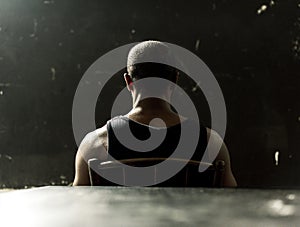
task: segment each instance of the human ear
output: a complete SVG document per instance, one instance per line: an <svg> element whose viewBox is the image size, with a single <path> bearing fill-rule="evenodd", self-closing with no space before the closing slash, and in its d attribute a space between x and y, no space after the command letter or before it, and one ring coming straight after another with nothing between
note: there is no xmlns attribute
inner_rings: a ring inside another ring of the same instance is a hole
<svg viewBox="0 0 300 227"><path fill-rule="evenodd" d="M124 73L124 79L126 83L127 89L130 91L132 91L132 87L133 83L132 79L128 73Z"/></svg>

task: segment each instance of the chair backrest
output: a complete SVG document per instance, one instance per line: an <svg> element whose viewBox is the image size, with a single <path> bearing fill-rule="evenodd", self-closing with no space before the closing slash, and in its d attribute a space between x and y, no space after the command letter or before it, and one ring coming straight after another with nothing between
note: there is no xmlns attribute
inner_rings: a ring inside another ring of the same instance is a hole
<svg viewBox="0 0 300 227"><path fill-rule="evenodd" d="M130 166L139 167L154 166L149 173L148 177L153 180L153 186L158 187L223 187L223 175L225 167L225 162L222 160L216 160L213 164L201 162L193 160L157 158L139 158L137 159L129 159L123 160L102 162L97 159L91 159L88 161L90 180L92 186L113 186L118 185L100 176L103 174L106 176L112 176L119 179L119 181L124 185L131 185L131 177L129 169ZM171 164L178 164L178 162L183 162L187 164L179 172L169 179L163 182L157 184L156 181L161 173L159 168L155 165L163 161L167 161ZM200 165L207 167L207 169L203 172L198 171ZM122 165L119 163L125 164L127 166Z"/></svg>

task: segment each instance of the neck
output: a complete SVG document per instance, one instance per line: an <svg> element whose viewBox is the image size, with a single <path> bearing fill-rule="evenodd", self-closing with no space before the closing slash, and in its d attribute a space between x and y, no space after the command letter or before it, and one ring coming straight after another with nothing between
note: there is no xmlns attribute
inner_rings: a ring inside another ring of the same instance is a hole
<svg viewBox="0 0 300 227"><path fill-rule="evenodd" d="M131 113L150 114L154 114L158 113L158 114L174 112L171 109L170 104L166 101L162 99L158 98L147 98L142 100L139 98L138 98L133 101L133 107L131 111L130 110Z"/></svg>
<svg viewBox="0 0 300 227"><path fill-rule="evenodd" d="M165 101L170 99L151 98L143 99L144 100L138 99L134 99L137 97L135 96L134 95L133 102L133 107L132 109L126 116L134 120L144 124L150 124L148 123L154 119L152 118L159 118L163 120L167 126L171 126L180 123L181 121L186 119L186 118L179 115L173 111L172 110L170 105L169 102ZM159 126L160 128L160 125L156 125Z"/></svg>

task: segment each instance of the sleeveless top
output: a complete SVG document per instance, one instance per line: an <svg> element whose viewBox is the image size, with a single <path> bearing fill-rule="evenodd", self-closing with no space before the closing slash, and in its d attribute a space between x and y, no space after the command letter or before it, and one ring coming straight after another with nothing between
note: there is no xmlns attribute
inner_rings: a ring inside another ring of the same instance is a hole
<svg viewBox="0 0 300 227"><path fill-rule="evenodd" d="M129 125L130 131L135 138L139 140L145 140L149 138L150 136L149 126L155 131L163 128L158 127L154 127L142 124L128 118L124 116L117 116L107 122L108 153L112 157L117 160L139 158L167 158L173 153L177 146L180 138L181 128L181 124L193 124L193 121L188 119L179 124L174 125L163 129L166 129L166 135L162 143L157 147L150 151L145 152L141 152L133 150L123 145L116 137L117 131L122 131L125 127ZM203 155L205 151L207 144L207 132L205 127L200 123L200 130L198 142L196 149L191 159L192 160L201 161ZM110 161L110 158L107 160Z"/></svg>

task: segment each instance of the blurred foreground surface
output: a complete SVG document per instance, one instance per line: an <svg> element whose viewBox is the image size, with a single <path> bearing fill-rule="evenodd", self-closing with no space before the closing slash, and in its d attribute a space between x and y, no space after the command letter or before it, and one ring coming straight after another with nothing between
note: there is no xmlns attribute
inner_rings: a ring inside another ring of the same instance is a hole
<svg viewBox="0 0 300 227"><path fill-rule="evenodd" d="M296 226L300 221L299 213L300 203L300 192L295 190L258 190L228 189L174 188L138 188L116 187L62 187L53 186L32 189L8 191L0 193L1 226L45 227L52 226L60 227L77 226L83 227L106 226L197 226L201 225L212 226L268 226Z"/></svg>

